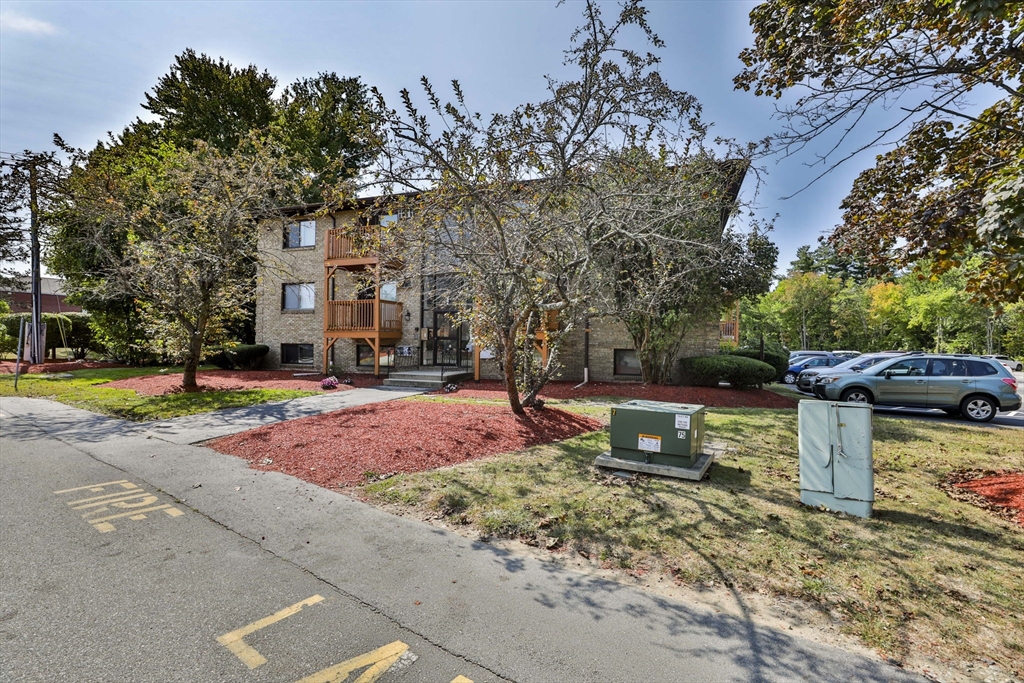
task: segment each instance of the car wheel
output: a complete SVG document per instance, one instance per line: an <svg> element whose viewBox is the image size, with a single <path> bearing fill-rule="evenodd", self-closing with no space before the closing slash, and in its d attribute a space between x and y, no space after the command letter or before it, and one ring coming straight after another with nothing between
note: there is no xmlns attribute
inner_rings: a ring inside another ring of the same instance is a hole
<svg viewBox="0 0 1024 683"><path fill-rule="evenodd" d="M961 403L960 410L961 415L966 419L973 422L988 422L994 418L997 412L997 407L994 401L988 397L975 395L968 397Z"/></svg>
<svg viewBox="0 0 1024 683"><path fill-rule="evenodd" d="M784 383L789 384L794 384L797 379L797 375L792 372L787 372L783 377Z"/></svg>
<svg viewBox="0 0 1024 683"><path fill-rule="evenodd" d="M841 395L841 401L855 403L867 403L869 404L873 402L873 398L870 392L865 389L855 387L845 390Z"/></svg>

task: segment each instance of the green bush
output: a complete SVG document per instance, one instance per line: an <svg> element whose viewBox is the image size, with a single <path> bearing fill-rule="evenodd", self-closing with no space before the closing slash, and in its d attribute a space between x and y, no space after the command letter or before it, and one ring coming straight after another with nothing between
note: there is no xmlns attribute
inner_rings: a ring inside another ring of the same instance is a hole
<svg viewBox="0 0 1024 683"><path fill-rule="evenodd" d="M94 350L94 338L90 314L83 312L66 313L65 315L71 322L70 330L65 330L65 337L67 348L71 349L76 359L84 359L90 350Z"/></svg>
<svg viewBox="0 0 1024 683"><path fill-rule="evenodd" d="M788 369L789 365L789 360L788 355L770 352L766 349L764 353L764 362L774 367L776 373L774 377L771 381L779 381ZM759 360L760 351L755 349L738 349L728 353L732 355Z"/></svg>
<svg viewBox="0 0 1024 683"><path fill-rule="evenodd" d="M218 350L206 358L206 361L222 369L259 370L269 352L269 345L251 345L241 344L230 348Z"/></svg>
<svg viewBox="0 0 1024 683"><path fill-rule="evenodd" d="M715 356L684 358L679 361L680 378L682 385L716 387L722 381L728 382L733 389L747 389L772 380L776 375L775 368L768 364L757 360L733 355L719 355Z"/></svg>

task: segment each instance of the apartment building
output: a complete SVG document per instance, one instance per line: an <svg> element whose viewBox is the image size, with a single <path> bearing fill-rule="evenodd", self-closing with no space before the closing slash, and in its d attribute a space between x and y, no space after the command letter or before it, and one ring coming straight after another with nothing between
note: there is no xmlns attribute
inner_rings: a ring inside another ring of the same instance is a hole
<svg viewBox="0 0 1024 683"><path fill-rule="evenodd" d="M266 264L259 271L256 314L256 342L269 345L268 367L316 372L363 372L383 375L393 371L432 368L460 371L479 379L499 379L499 368L491 350L474 345L469 325L456 321L454 311L444 305L445 276L435 276L415 281L381 281L378 257L356 248L361 236L398 217L387 215L365 223L358 208L318 216L318 205L294 209L286 219L263 228L260 247ZM618 320L592 320L589 330L579 329L569 335L561 350L561 380L583 381L585 366L592 381L640 381L640 368L629 335ZM719 351L720 325L716 321L701 332L687 336L682 355L704 355Z"/></svg>

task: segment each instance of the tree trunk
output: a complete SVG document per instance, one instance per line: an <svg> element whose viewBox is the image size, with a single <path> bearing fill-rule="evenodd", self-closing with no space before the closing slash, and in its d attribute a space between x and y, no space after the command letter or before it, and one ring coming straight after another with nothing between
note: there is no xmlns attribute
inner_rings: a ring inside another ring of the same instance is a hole
<svg viewBox="0 0 1024 683"><path fill-rule="evenodd" d="M193 391L198 389L196 374L202 350L202 336L198 334L193 334L190 340L188 352L185 359L182 386L187 391Z"/></svg>
<svg viewBox="0 0 1024 683"><path fill-rule="evenodd" d="M513 413L519 415L523 415L525 411L520 400L518 389L515 376L515 350L514 345L505 339L503 346L504 358L504 376L510 407Z"/></svg>

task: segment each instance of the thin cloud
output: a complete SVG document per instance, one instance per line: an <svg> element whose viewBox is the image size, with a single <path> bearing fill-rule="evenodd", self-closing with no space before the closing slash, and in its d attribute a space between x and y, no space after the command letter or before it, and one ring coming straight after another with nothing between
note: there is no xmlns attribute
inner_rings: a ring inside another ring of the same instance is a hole
<svg viewBox="0 0 1024 683"><path fill-rule="evenodd" d="M0 30L37 35L51 35L57 33L57 27L47 22L22 15L14 14L8 12L0 14Z"/></svg>

